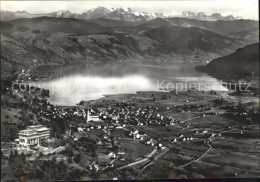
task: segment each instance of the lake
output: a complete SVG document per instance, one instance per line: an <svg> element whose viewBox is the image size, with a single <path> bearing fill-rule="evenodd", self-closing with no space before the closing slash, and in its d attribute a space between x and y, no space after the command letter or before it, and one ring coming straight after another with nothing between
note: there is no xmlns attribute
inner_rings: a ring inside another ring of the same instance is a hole
<svg viewBox="0 0 260 182"><path fill-rule="evenodd" d="M201 90L228 90L222 86L221 82L214 78L204 73L199 72L194 69L197 64L191 63L170 63L166 64L130 63L111 63L109 64L93 64L81 66L76 69L64 72L61 77L49 80L39 81L35 84L39 87L51 90L50 91L50 96L49 100L52 104L72 106L83 100L87 101L97 99L107 95L123 93L135 93L138 91L157 91L165 89L177 91L186 90L194 88Z"/></svg>

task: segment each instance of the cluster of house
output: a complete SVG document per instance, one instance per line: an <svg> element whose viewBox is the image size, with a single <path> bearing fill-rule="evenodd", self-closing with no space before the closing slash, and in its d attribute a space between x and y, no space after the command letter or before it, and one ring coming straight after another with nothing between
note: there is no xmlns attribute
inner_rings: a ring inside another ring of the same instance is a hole
<svg viewBox="0 0 260 182"><path fill-rule="evenodd" d="M120 160L124 161L126 159L122 156L126 154L124 149L122 148L121 147L119 139L119 137L115 137L111 135L111 130L107 129L108 130L104 130L104 132L101 136L101 139L97 140L97 145L102 145L106 151L105 151L104 155L108 158L106 159L113 159L109 163L105 165L105 169L106 168L114 167L113 162L116 160ZM95 171L99 170L100 167L95 163L91 163L93 164L90 164L90 170L95 170Z"/></svg>
<svg viewBox="0 0 260 182"><path fill-rule="evenodd" d="M158 108L148 107L150 106L142 107L138 107L134 105L124 103L121 106L104 108L97 108L95 112L99 113L99 117L101 120L118 124L142 125L160 125L162 126L173 125L176 123L180 123L184 122L182 120L174 119L171 117L165 117L158 113Z"/></svg>
<svg viewBox="0 0 260 182"><path fill-rule="evenodd" d="M193 141L194 139L194 138L190 136L191 137L185 137L184 135L180 135L178 138L174 138L171 142L171 143L175 143L179 141L183 141L184 142L189 141Z"/></svg>
<svg viewBox="0 0 260 182"><path fill-rule="evenodd" d="M97 113L96 115L92 109L80 109L76 107L70 108L57 107L52 105L48 105L46 109L47 110L41 110L40 113L42 116L50 118L80 118L87 122L92 121L100 121L100 117Z"/></svg>
<svg viewBox="0 0 260 182"><path fill-rule="evenodd" d="M41 142L42 142L50 138L50 129L41 125L31 125L33 126L28 126L25 130L21 130L19 133L19 145L25 147L29 149L32 147L40 146Z"/></svg>
<svg viewBox="0 0 260 182"><path fill-rule="evenodd" d="M21 69L17 75L16 82L24 82L26 80L31 80L31 78L30 74L28 70L24 70L22 67Z"/></svg>
<svg viewBox="0 0 260 182"><path fill-rule="evenodd" d="M29 69L27 70L26 70L22 68L21 68L18 73L17 76L16 82L22 83L20 82L26 82L27 80L31 81L29 80L35 81L42 80L46 80L51 78L53 78L46 75L47 76L40 76L37 74L31 74ZM33 59L33 64L35 64L34 66L36 65L36 61L35 63Z"/></svg>
<svg viewBox="0 0 260 182"><path fill-rule="evenodd" d="M246 121L248 123L258 122L259 118L259 109L257 108L250 107L252 108L246 106L243 108L242 106L241 108L234 106L230 111L225 113L224 115L225 115L231 118L240 120L241 121Z"/></svg>
<svg viewBox="0 0 260 182"><path fill-rule="evenodd" d="M155 144L155 143L154 139L148 136L147 134L143 133L136 129L135 129L131 131L130 131L128 135L130 135L128 136L134 139L138 139L141 140L144 144L154 146Z"/></svg>

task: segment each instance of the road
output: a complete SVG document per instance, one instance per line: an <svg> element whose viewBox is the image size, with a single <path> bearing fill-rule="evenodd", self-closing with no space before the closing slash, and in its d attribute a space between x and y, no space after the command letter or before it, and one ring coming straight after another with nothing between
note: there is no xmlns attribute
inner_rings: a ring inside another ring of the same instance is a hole
<svg viewBox="0 0 260 182"><path fill-rule="evenodd" d="M209 142L209 141L207 143L209 147L209 149L198 158L187 163L176 168L181 168L185 167L190 164L194 162L194 161L198 161L202 159L204 156L208 154L208 153L212 148L212 147ZM237 129L233 129L229 130L220 132L221 134L226 132L235 131L236 130L237 132ZM209 140L210 138L211 138L210 136Z"/></svg>
<svg viewBox="0 0 260 182"><path fill-rule="evenodd" d="M178 169L185 167L190 164L196 161L198 161L202 159L212 148L212 147L209 143L208 141L207 143L209 147L209 149L198 158L187 163L176 168L180 168Z"/></svg>
<svg viewBox="0 0 260 182"><path fill-rule="evenodd" d="M135 162L122 166L116 169L119 170L124 169L138 164L148 161L150 157L152 157L157 151L157 147L155 147L155 149L145 158Z"/></svg>
<svg viewBox="0 0 260 182"><path fill-rule="evenodd" d="M141 169L141 171L145 170L148 166L152 165L156 160L170 150L167 148L166 149L163 153L162 153L157 156L149 163Z"/></svg>
<svg viewBox="0 0 260 182"><path fill-rule="evenodd" d="M155 147L155 149L146 157L148 158L152 157L157 151L157 147Z"/></svg>
<svg viewBox="0 0 260 182"><path fill-rule="evenodd" d="M117 168L117 170L125 169L126 168L139 164L144 162L150 159L146 158L144 158L144 159L134 162L124 166Z"/></svg>

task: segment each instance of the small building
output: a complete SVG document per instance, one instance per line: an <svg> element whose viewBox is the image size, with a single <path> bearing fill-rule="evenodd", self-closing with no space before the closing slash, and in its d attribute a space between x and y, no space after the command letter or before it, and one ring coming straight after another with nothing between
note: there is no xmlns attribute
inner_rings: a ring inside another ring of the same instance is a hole
<svg viewBox="0 0 260 182"><path fill-rule="evenodd" d="M83 128L82 127L78 127L77 129L79 132L83 132Z"/></svg>

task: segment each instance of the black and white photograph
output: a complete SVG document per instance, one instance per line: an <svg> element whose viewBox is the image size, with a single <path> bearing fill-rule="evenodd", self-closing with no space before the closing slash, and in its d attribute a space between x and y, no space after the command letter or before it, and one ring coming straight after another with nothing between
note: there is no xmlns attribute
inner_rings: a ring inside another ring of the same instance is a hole
<svg viewBox="0 0 260 182"><path fill-rule="evenodd" d="M0 12L1 38L1 181L73 181L116 180L143 180L228 178L232 179L247 178L259 179L260 175L259 89L259 17L258 0L116 0L18 1L1 0Z"/></svg>

